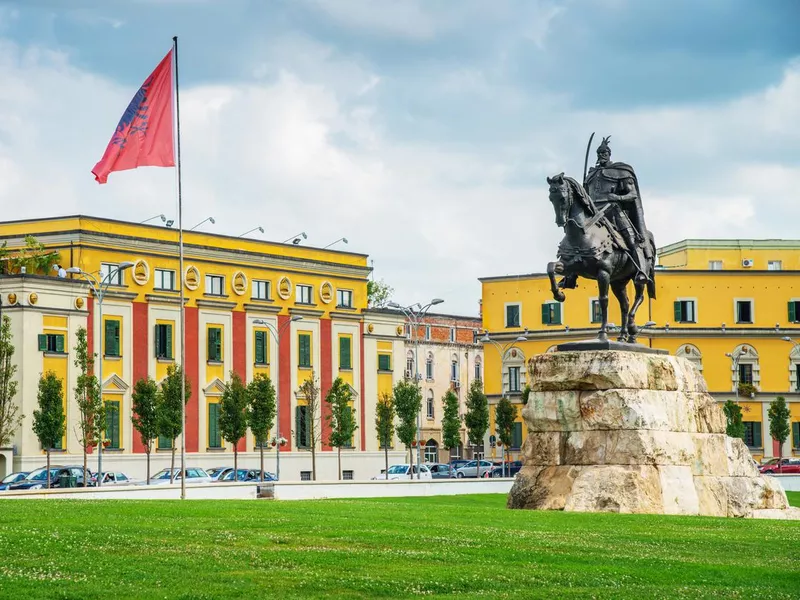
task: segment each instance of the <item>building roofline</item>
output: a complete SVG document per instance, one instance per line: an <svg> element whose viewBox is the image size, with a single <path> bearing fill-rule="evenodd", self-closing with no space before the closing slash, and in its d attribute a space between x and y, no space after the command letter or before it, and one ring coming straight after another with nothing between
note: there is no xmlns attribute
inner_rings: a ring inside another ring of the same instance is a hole
<svg viewBox="0 0 800 600"><path fill-rule="evenodd" d="M743 268L733 269L712 270L704 269L688 269L681 267L673 267L657 265L656 270L657 276L662 276L668 274L672 275L691 274L706 274L710 276L741 275L764 274L768 274L772 276L789 275L795 276L800 274L800 270L781 270L747 269ZM504 281L536 279L543 279L549 276L545 273L530 273L526 274L482 277L477 279L481 283Z"/></svg>
<svg viewBox="0 0 800 600"><path fill-rule="evenodd" d="M478 321L482 321L481 316L469 316L440 313L427 312L425 317L437 317L467 320ZM401 310L392 308L370 308L366 309L365 313L370 312L389 314L395 314L404 316Z"/></svg>
<svg viewBox="0 0 800 600"><path fill-rule="evenodd" d="M690 249L750 249L754 250L765 249L800 249L800 240L794 239L722 239L692 238L682 240L662 247L657 249L657 255L667 255Z"/></svg>

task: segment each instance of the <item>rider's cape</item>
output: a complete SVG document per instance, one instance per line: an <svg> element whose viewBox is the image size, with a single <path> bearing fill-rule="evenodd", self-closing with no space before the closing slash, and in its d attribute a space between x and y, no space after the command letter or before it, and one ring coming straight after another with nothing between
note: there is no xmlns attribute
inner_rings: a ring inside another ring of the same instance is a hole
<svg viewBox="0 0 800 600"><path fill-rule="evenodd" d="M629 178L633 180L636 191L637 198L634 204L633 210L628 209L627 211L633 226L642 237L646 237L647 233L638 179L632 166L626 163L620 162L615 162L603 167L592 167L587 175L584 185L586 188L589 181L598 171L602 171L604 177L617 181Z"/></svg>

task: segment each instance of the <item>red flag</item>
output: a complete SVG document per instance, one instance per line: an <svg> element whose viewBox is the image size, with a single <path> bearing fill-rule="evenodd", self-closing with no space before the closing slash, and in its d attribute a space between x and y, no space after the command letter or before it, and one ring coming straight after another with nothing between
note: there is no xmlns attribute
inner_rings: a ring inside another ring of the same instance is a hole
<svg viewBox="0 0 800 600"><path fill-rule="evenodd" d="M102 184L107 182L108 175L112 172L132 169L142 166L154 166L171 167L175 166L173 143L173 102L172 49L165 57L136 93L120 120L102 158L95 166L92 171L98 183Z"/></svg>

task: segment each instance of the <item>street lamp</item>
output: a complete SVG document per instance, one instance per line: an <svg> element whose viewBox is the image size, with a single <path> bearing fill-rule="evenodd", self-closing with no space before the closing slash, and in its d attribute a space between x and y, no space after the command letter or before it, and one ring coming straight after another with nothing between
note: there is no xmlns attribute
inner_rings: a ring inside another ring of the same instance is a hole
<svg viewBox="0 0 800 600"><path fill-rule="evenodd" d="M194 230L195 229L204 223L208 221L210 221L211 224L215 224L215 220L213 217L209 217L194 226L190 228L190 230Z"/></svg>
<svg viewBox="0 0 800 600"><path fill-rule="evenodd" d="M736 402L739 403L739 389L740 379L739 366L739 362L742 356L749 353L749 348L746 346L739 351L733 354L731 353L725 353L725 357L726 356L732 359L736 379L735 380Z"/></svg>
<svg viewBox="0 0 800 600"><path fill-rule="evenodd" d="M78 275L88 282L97 300L98 308L98 343L97 360L95 364L96 377L100 388L100 394L102 403L102 372L103 338L104 329L103 324L102 307L105 294L114 276L121 272L134 266L134 262L124 261L112 268L103 276L101 271L99 280L95 275L88 273L77 267L71 267L65 272ZM98 465L97 486L102 487L102 456L103 440L98 440ZM104 438L105 424L101 424L100 432Z"/></svg>
<svg viewBox="0 0 800 600"><path fill-rule="evenodd" d="M793 346L793 351L799 349L800 349L800 344L788 336L781 337L781 339L792 344ZM798 376L795 385L798 391L800 391L800 376ZM796 365L796 371L800 371L800 365ZM790 361L791 359L791 353L790 355Z"/></svg>
<svg viewBox="0 0 800 600"><path fill-rule="evenodd" d="M307 239L307 235L306 232L301 232L288 238L281 243L287 243L291 241L294 245L298 245L300 243L301 239Z"/></svg>
<svg viewBox="0 0 800 600"><path fill-rule="evenodd" d="M526 337L522 335L519 336L512 341L504 345L492 339L487 331L480 339L484 343L491 343L499 353L500 357L500 364L501 376L500 380L501 392L501 401L505 396L505 388L503 385L503 378L505 357L510 350L515 347L517 343L527 341ZM506 473L506 461L503 459L503 477ZM477 460L478 478L480 478L480 464ZM496 428L496 419L495 421L495 430Z"/></svg>
<svg viewBox="0 0 800 600"><path fill-rule="evenodd" d="M159 214L140 222L140 224L144 224L155 219L160 218L162 222L166 222L166 218L164 214Z"/></svg>
<svg viewBox="0 0 800 600"><path fill-rule="evenodd" d="M243 237L248 234L252 232L257 230L261 232L263 235L264 231L264 230L262 226L258 226L236 237Z"/></svg>
<svg viewBox="0 0 800 600"><path fill-rule="evenodd" d="M274 336L278 349L279 357L280 355L280 343L281 337L285 329L293 322L302 320L302 316L293 316L277 330L273 324L261 319L255 319L253 322L254 324L266 327L269 332ZM280 481L280 442L281 438L280 429L280 397L279 394L276 403L276 448L277 452L276 457L276 480ZM263 468L261 474L261 480L263 483Z"/></svg>
<svg viewBox="0 0 800 600"><path fill-rule="evenodd" d="M343 237L323 247L323 249L326 249L332 246L341 241L347 244L349 243L347 239L348 238Z"/></svg>
<svg viewBox="0 0 800 600"><path fill-rule="evenodd" d="M414 355L415 374L414 376L416 386L421 399L419 364L418 356L419 338L418 328L430 308L445 301L440 298L434 298L427 304L423 306L420 302L404 307L395 302L388 302L387 306L400 310L411 324L415 344ZM417 451L418 481L421 477L421 423L422 403L420 403L420 408L417 417ZM411 476L413 479L413 472Z"/></svg>

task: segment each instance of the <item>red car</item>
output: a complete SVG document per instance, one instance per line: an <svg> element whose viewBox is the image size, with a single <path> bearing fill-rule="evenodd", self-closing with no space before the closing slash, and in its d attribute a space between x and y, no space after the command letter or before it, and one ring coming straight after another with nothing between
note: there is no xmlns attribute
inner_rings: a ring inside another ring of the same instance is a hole
<svg viewBox="0 0 800 600"><path fill-rule="evenodd" d="M800 459L794 458L773 458L764 464L759 466L760 473L765 474L772 474L776 473L789 474L800 474Z"/></svg>

